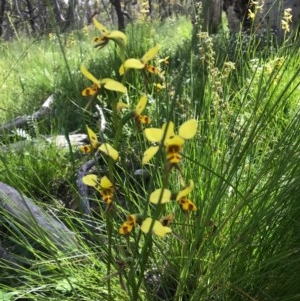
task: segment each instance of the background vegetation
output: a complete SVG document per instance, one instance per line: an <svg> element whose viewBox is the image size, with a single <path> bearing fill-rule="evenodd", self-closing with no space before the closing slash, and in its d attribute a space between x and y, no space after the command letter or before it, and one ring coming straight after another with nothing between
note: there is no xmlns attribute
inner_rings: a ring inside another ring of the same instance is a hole
<svg viewBox="0 0 300 301"><path fill-rule="evenodd" d="M41 38L23 37L9 42L1 40L0 61L1 123L37 110L50 94L54 94L54 113L47 119L40 122L33 121L23 133L2 133L1 173L0 180L33 199L39 206L58 218L76 235L76 247L63 248L48 240L41 229L37 229L38 236L1 209L0 219L0 300L265 300L298 300L300 276L299 199L300 191L300 121L299 116L300 60L297 36L288 38L280 46L258 39L237 35L232 42L226 31L213 36L192 27L190 20L183 18L170 19L163 23L142 21L125 27L129 42L126 49L127 57L139 58L153 46L160 44L159 55L151 62L164 70L165 81L155 75L149 75L147 85L138 71L131 72L124 83L129 91L127 99L133 109L143 92L148 94L147 114L152 120L151 126L160 127L166 120L173 120L177 129L186 119L195 118L198 122L197 136L185 143L181 166L186 180L193 179L195 187L189 196L199 210L187 214L173 204L167 204L166 211L174 213L175 219L170 226L174 233L163 238L142 234L139 227L126 239L117 232L127 214L143 212L149 204L149 193L160 186L163 180L163 161L158 158L145 167L141 163L143 152L149 145L133 122L129 122L122 130L122 137L119 150L121 159L115 166L114 183L117 191L112 211L108 214L99 194L89 190L89 199L92 212L88 217L80 211L82 197L78 191L77 172L91 157L85 156L76 148L62 148L45 142L45 136L61 134L66 136L74 132L84 133L88 124L100 137L109 141L115 136L114 121L111 117L111 101L116 99L114 92L105 92L97 101L103 110L107 123L104 134L99 132L94 108L90 113L83 110L88 101L80 94L88 83L79 70L82 63L99 78L110 77L121 81L118 71L121 62L113 42L101 50L93 48L92 39L99 34L92 26L64 33L51 32ZM180 190L180 178L173 170L170 176L171 187L176 191ZM101 175L107 173L105 159L101 158L93 171ZM27 141L21 148L16 148L14 142ZM155 85L159 82L165 86L160 92ZM168 57L166 66L158 60Z"/></svg>

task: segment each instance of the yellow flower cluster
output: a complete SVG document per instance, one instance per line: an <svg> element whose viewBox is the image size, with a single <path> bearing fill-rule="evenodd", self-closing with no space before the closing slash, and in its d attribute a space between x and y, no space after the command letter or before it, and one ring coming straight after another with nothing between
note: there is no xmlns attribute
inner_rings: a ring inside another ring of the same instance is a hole
<svg viewBox="0 0 300 301"><path fill-rule="evenodd" d="M262 12L264 7L264 0L259 1L255 1L251 0L249 3L248 15L248 19L254 20L256 15L258 12Z"/></svg>
<svg viewBox="0 0 300 301"><path fill-rule="evenodd" d="M178 133L175 133L175 127L172 121L163 124L161 128L148 128L144 129L144 137L153 144L143 153L142 164L148 163L161 148L165 151L166 164L168 172L173 168L181 172L179 165L182 160L182 152L185 141L191 139L196 135L197 129L197 121L194 119L190 119L179 126ZM93 39L96 48L103 48L111 41L117 44L120 50L122 63L119 69L119 73L122 77L131 69L141 70L160 77L160 79L164 78L160 68L152 65L149 62L154 59L159 50L159 46L155 46L145 53L140 59L132 58L124 59L127 37L122 31L110 31L95 19L93 21L96 28L100 31L101 35ZM126 236L130 234L138 224L143 233L152 233L160 237L164 237L172 231L169 225L174 218L172 214L167 215L159 220L140 214L129 214L119 229L119 234ZM158 189L152 192L149 197L149 203L158 205L168 203L173 200L179 205L184 212L190 212L198 210L196 205L186 197L194 189L194 183L191 179L189 185L184 187L181 191L174 193L167 189L163 188ZM98 79L82 65L80 68L81 72L86 78L92 82L92 86L86 87L81 94L95 100L97 96L103 89L123 94L127 94L127 89L124 85L124 81L121 83L110 78ZM94 174L85 175L81 181L86 185L92 187L101 195L102 200L107 206L111 207L115 196L115 187L113 179L113 171L107 176L98 177ZM118 142L113 145L102 141L100 143L96 134L91 128L87 126L87 132L89 140L89 144L81 146L80 149L84 154L97 153L101 153L107 156L115 162L119 159ZM145 94L140 97L137 103L123 119L126 122L131 119L135 120L138 130L143 125L147 125L151 123L151 118L143 113L147 105L147 95ZM112 113L118 114L125 109L130 109L130 104L121 101L117 101L111 105L114 106ZM168 57L158 60L159 64L169 65ZM165 87L164 83L157 83L155 86L158 92ZM121 129L124 124L118 124L115 128L119 131L123 130ZM118 120L121 118L116 118L113 120Z"/></svg>
<svg viewBox="0 0 300 301"><path fill-rule="evenodd" d="M288 8L284 10L283 20L282 18L281 23L281 27L284 31L285 33L290 32L290 23L292 23L292 13L291 15L292 9L290 8Z"/></svg>

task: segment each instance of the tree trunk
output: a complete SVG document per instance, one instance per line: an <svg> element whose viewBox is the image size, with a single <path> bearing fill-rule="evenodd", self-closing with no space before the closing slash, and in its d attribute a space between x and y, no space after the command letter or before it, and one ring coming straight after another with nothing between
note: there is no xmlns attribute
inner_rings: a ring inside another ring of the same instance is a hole
<svg viewBox="0 0 300 301"><path fill-rule="evenodd" d="M1 0L0 7L0 36L1 38L3 31L3 27L2 29L4 18L5 8L6 0Z"/></svg>
<svg viewBox="0 0 300 301"><path fill-rule="evenodd" d="M69 3L69 5L67 11L67 15L65 24L64 29L65 30L73 26L74 26L75 20L75 9L78 1L76 0L70 0Z"/></svg>
<svg viewBox="0 0 300 301"><path fill-rule="evenodd" d="M121 7L121 3L120 0L110 0L111 3L114 7L117 15L118 21L118 29L121 31L125 31L125 24L124 15Z"/></svg>
<svg viewBox="0 0 300 301"><path fill-rule="evenodd" d="M202 5L203 25L203 26L202 30L211 33L216 33L221 24L222 20L222 1L220 0L203 0Z"/></svg>
<svg viewBox="0 0 300 301"><path fill-rule="evenodd" d="M53 11L53 12L56 22L59 27L61 27L62 23L63 23L64 19L62 15L61 10L59 4L57 0L51 0L51 4Z"/></svg>
<svg viewBox="0 0 300 301"><path fill-rule="evenodd" d="M31 29L32 33L36 33L35 23L34 12L33 14L34 9L30 1L31 0L26 0L27 10L28 10L29 20L28 19Z"/></svg>

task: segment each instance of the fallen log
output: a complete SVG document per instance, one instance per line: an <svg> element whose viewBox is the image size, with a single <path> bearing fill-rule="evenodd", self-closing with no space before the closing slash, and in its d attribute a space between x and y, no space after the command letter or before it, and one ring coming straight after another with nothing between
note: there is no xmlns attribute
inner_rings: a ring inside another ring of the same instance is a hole
<svg viewBox="0 0 300 301"><path fill-rule="evenodd" d="M33 200L23 195L15 189L4 183L0 182L0 213L9 219L13 218L19 223L25 227L30 234L37 238L42 242L46 242L45 240L52 243L57 249L70 252L78 250L78 245L76 239L75 234L62 223L58 218L53 215L51 215L36 205Z"/></svg>
<svg viewBox="0 0 300 301"><path fill-rule="evenodd" d="M17 128L20 128L35 120L38 120L48 115L52 112L52 105L54 101L54 97L53 94L48 97L39 110L35 112L31 115L26 115L15 118L15 120L9 122L1 126L0 127L0 134L7 133Z"/></svg>

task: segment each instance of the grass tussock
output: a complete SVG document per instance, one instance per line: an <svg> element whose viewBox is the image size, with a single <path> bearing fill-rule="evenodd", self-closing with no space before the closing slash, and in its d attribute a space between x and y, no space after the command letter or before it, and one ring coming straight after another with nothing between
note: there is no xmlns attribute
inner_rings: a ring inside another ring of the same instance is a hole
<svg viewBox="0 0 300 301"><path fill-rule="evenodd" d="M1 44L1 69L0 88L3 100L1 117L2 123L16 116L30 113L41 105L49 94L55 94L54 114L44 124L34 123L29 131L35 142L24 144L21 150L9 149L9 144L19 139L19 135L4 137L6 151L1 154L1 181L11 185L39 203L41 207L59 219L76 235L76 246L68 249L54 244L41 231L33 231L1 209L0 270L0 299L9 300L202 300L265 300L290 301L299 298L300 243L299 238L300 137L299 110L299 50L287 39L280 48L259 46L254 38L244 47L238 38L233 46L224 34L212 37L198 30L196 40L192 39L192 26L185 19L158 24L144 23L128 26L126 33L128 40L126 47L123 38L107 36L108 44L101 49L93 48L91 41L98 33L93 26L64 36L51 35L38 41L26 40ZM86 131L90 139L84 147L63 149L44 143L43 136L50 133L66 135L73 131ZM94 157L96 163L81 180L88 186L89 216L81 211L84 198L78 188L77 170ZM100 81L106 78L114 81Z"/></svg>

